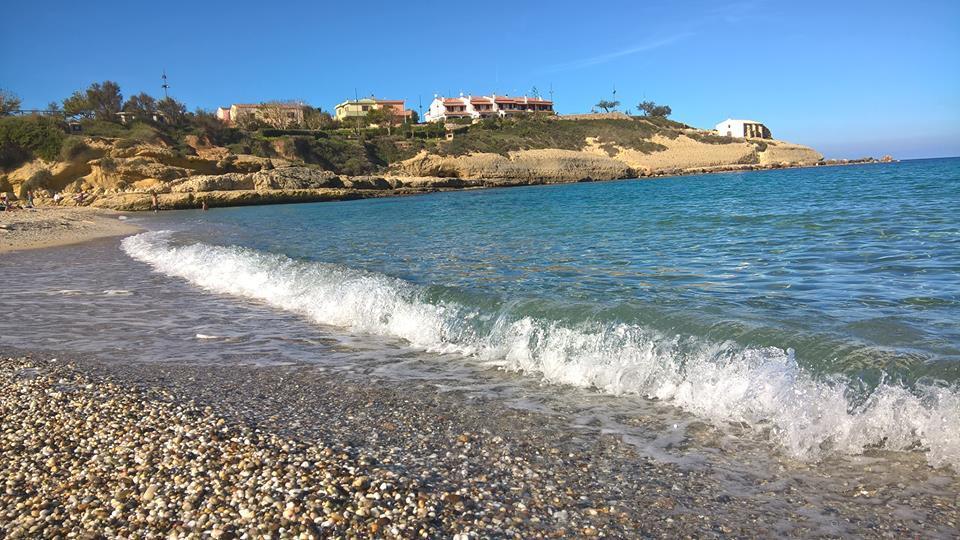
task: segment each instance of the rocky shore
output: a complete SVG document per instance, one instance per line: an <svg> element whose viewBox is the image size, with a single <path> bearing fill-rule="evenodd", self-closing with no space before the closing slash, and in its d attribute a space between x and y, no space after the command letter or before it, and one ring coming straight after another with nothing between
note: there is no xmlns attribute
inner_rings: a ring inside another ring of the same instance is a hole
<svg viewBox="0 0 960 540"><path fill-rule="evenodd" d="M377 175L347 175L328 170L280 139L274 141L278 155L271 157L234 153L191 135L184 143L191 153L165 145L160 141L148 142L85 136L62 161L48 162L36 159L0 175L0 191L22 198L31 190L38 205L51 206L56 192L67 196L58 206L75 206L74 194L84 193L82 205L124 211L148 211L155 193L164 209L198 208L204 201L211 207L341 200L406 195L449 190L578 182L857 163L874 160L826 161L812 148L783 141L721 138L700 130L658 130L640 145L598 136L585 138L581 148L533 148L500 152L437 153L426 150L383 167Z"/></svg>
<svg viewBox="0 0 960 540"><path fill-rule="evenodd" d="M960 521L956 498L918 493L911 487L851 485L829 493L786 474L757 484L758 496L728 490L707 469L687 470L641 456L615 436L598 433L571 438L568 426L555 416L517 410L454 392L441 393L431 386L355 380L318 370L307 364L273 367L102 363L93 358L53 359L44 355L17 353L0 359L0 479L0 532L11 538L102 535L110 537L347 537L460 538L861 536L866 537L948 537ZM899 505L917 509L904 514Z"/></svg>

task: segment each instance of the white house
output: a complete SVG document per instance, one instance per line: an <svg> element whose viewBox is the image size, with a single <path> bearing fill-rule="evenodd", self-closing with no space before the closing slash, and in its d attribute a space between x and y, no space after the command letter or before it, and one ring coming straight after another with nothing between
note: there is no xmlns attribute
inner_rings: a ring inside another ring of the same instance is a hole
<svg viewBox="0 0 960 540"><path fill-rule="evenodd" d="M740 138L751 138L772 139L771 131L763 124L752 120L736 119L732 119L728 119L716 125L715 130L722 136L728 136Z"/></svg>
<svg viewBox="0 0 960 540"><path fill-rule="evenodd" d="M436 96L425 115L425 120L429 122L435 122L458 118L484 118L492 116L502 117L516 114L539 113L554 114L553 102L536 97L516 97L492 95L488 96L465 96L461 94L459 97L451 98Z"/></svg>

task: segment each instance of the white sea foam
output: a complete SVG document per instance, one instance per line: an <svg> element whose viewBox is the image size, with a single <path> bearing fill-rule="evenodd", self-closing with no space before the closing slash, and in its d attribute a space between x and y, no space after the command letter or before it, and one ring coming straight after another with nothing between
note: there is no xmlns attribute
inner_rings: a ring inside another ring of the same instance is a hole
<svg viewBox="0 0 960 540"><path fill-rule="evenodd" d="M129 296L135 294L131 291L122 289L108 289L103 291L103 295L104 294L108 296Z"/></svg>
<svg viewBox="0 0 960 540"><path fill-rule="evenodd" d="M517 371L538 375L550 382L595 388L611 394L636 394L661 400L720 425L732 422L746 424L767 435L792 457L814 461L832 452L858 454L871 447L924 452L931 465L960 467L960 390L954 385L921 385L912 389L882 384L866 399L853 406L843 380L830 381L815 378L798 365L791 352L776 348L743 348L731 343L712 343L692 337L668 336L643 328L624 324L572 325L517 315L508 309L498 313L478 313L463 305L424 302L421 288L402 280L327 264L302 262L242 248L197 244L174 246L168 232L150 232L123 239L123 250L166 275L180 277L211 291L259 300L322 324L340 326L354 331L402 338L414 346L431 351L469 355ZM476 326L478 319L491 319L492 325Z"/></svg>

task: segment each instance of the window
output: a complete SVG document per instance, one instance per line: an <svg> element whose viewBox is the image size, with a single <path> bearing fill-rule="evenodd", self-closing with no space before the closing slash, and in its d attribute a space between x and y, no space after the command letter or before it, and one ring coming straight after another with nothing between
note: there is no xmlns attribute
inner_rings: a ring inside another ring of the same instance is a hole
<svg viewBox="0 0 960 540"><path fill-rule="evenodd" d="M366 112L367 111L369 110L369 106L364 105L363 107L362 105L362 111Z"/></svg>

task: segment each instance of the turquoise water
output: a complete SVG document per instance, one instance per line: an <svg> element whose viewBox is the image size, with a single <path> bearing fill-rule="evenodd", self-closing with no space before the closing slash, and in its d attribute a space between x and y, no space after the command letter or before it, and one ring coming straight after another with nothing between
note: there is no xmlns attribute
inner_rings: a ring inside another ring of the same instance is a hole
<svg viewBox="0 0 960 540"><path fill-rule="evenodd" d="M816 371L872 377L874 368L911 381L928 374L955 381L960 373L960 159L914 161L901 164L717 175L692 178L508 189L351 203L234 209L203 216L223 225L214 240L304 259L334 263L385 274L431 287L431 297L498 308L514 302L518 313L573 322L614 321L749 345L794 348L800 363Z"/></svg>
<svg viewBox="0 0 960 540"><path fill-rule="evenodd" d="M322 324L373 335L395 337L417 349L468 356L556 383L590 387L613 394L637 394L666 402L714 421L747 423L767 432L792 455L815 457L829 451L856 452L878 445L900 450L925 449L933 464L960 464L960 158L886 164L737 173L678 178L443 193L418 197L161 214L149 227L174 231L149 233L123 241L125 252L160 272L219 293L256 300Z"/></svg>

